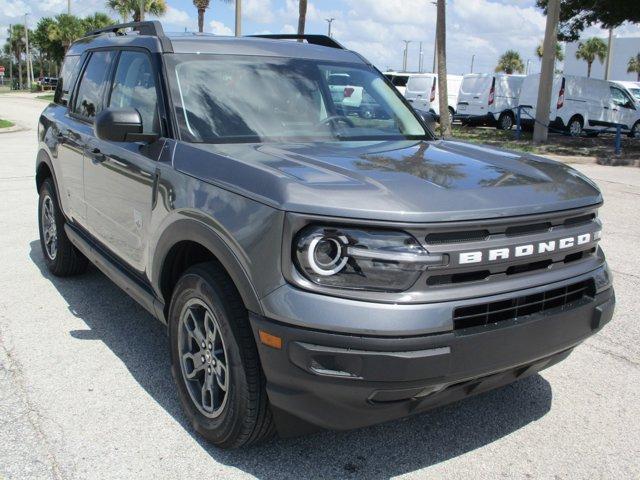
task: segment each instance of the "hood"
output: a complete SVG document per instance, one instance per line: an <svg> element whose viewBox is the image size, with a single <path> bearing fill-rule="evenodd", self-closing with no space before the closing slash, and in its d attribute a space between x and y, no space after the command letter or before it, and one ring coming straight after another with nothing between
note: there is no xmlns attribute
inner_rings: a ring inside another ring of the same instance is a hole
<svg viewBox="0 0 640 480"><path fill-rule="evenodd" d="M244 144L222 145L177 143L174 159L175 169L284 210L312 214L388 221L431 222L494 218L563 210L598 204L602 199L599 191L593 183L571 167L540 157L454 141L405 141L365 142L361 141L293 144Z"/></svg>

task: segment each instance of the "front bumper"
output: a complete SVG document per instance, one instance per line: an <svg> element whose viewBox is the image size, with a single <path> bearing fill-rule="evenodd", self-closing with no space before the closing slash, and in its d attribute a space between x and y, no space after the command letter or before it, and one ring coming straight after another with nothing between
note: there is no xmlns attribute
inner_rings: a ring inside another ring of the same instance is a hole
<svg viewBox="0 0 640 480"><path fill-rule="evenodd" d="M267 382L267 390L280 435L288 436L318 429L346 430L370 425L417 413L510 383L541 370L565 358L575 346L596 332L612 318L615 302L614 289L609 285L591 297L586 297L576 304L482 327L416 336L388 337L343 334L294 326L255 315L250 316ZM257 332L261 330L283 338L282 349L274 349L261 343Z"/></svg>

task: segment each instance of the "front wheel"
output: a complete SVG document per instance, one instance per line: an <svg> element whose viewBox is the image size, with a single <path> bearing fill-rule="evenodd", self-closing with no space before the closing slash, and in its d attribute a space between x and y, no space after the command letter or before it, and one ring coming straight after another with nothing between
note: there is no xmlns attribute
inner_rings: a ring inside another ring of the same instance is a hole
<svg viewBox="0 0 640 480"><path fill-rule="evenodd" d="M264 375L262 371L247 312L233 284L215 263L205 263L190 268L177 283L171 301L169 320L172 373L177 385L181 403L195 430L209 441L222 448L234 448L259 442L273 434L274 428L266 392Z"/></svg>
<svg viewBox="0 0 640 480"><path fill-rule="evenodd" d="M640 120L635 122L628 135L632 138L640 138Z"/></svg>
<svg viewBox="0 0 640 480"><path fill-rule="evenodd" d="M43 181L39 191L38 219L40 242L46 265L50 272L57 276L72 276L85 272L89 261L69 240L64 230L65 220L59 206L54 185L50 177Z"/></svg>
<svg viewBox="0 0 640 480"><path fill-rule="evenodd" d="M513 127L514 121L513 116L511 113L507 112L503 112L500 116L497 124L497 128L501 130L509 130Z"/></svg>

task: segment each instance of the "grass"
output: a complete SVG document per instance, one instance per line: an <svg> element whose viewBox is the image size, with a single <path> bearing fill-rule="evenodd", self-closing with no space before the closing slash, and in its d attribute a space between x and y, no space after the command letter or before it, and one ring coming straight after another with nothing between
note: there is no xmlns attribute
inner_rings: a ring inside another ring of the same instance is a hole
<svg viewBox="0 0 640 480"><path fill-rule="evenodd" d="M4 128L8 128L14 126L14 122L13 124L11 121L0 119L0 129Z"/></svg>
<svg viewBox="0 0 640 480"><path fill-rule="evenodd" d="M50 102L53 101L54 97L54 94L44 94L46 95L42 95L35 97L38 99Z"/></svg>
<svg viewBox="0 0 640 480"><path fill-rule="evenodd" d="M614 149L615 135L608 133L601 133L597 138L581 137L577 138L559 134L550 134L547 143L538 146L532 142L532 132L523 132L520 140L515 140L515 130L503 131L489 127L473 127L454 124L452 128L454 138L460 140L497 147L510 150L541 155L549 155L567 157L591 157L597 159L598 163L609 164L631 164L640 163L640 140L629 138L623 134L622 139L622 152L620 156L615 156Z"/></svg>

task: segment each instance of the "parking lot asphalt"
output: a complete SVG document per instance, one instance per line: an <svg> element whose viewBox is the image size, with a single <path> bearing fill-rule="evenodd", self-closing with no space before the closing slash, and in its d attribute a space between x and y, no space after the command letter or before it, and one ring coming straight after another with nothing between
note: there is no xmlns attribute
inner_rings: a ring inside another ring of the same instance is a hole
<svg viewBox="0 0 640 480"><path fill-rule="evenodd" d="M585 342L565 361L537 375L501 389L407 419L352 432L320 434L285 440L275 438L265 445L238 451L223 451L207 444L194 433L181 411L169 368L165 329L94 267L83 276L67 279L53 278L46 270L40 251L36 219L37 197L34 181L37 117L46 104L40 100L0 94L0 117L16 121L24 130L0 135L0 478L113 479L304 478L608 478L640 478L640 284L640 168L577 165L602 188L606 202L600 213L605 226L602 242L615 275L618 303L614 319L601 333Z"/></svg>

